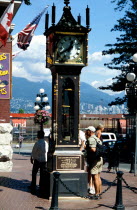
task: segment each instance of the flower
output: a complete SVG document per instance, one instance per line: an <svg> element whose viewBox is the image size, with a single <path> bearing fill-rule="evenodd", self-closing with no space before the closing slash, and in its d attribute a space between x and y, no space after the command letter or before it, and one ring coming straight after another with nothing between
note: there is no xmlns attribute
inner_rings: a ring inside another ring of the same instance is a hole
<svg viewBox="0 0 137 210"><path fill-rule="evenodd" d="M34 122L39 124L44 123L42 124L47 124L49 120L50 115L49 112L48 112L44 110L39 110L35 113L34 118Z"/></svg>

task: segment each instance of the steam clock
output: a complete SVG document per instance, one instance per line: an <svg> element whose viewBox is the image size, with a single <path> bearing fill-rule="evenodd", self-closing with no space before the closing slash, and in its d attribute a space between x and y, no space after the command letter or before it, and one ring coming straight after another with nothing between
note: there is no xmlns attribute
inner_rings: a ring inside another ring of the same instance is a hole
<svg viewBox="0 0 137 210"><path fill-rule="evenodd" d="M81 26L81 17L79 14L77 21L74 18L71 13L71 8L69 5L69 0L64 0L65 5L63 9L63 13L61 18L55 26L55 5L52 6L52 26L48 28L48 24L49 14L46 14L45 32L46 38L46 67L51 69L52 77L52 138L50 143L50 147L52 152L48 161L48 165L53 171L59 171L61 180L75 192L81 192L81 195L86 195L87 191L87 174L84 170L84 158L82 153L79 147L79 109L80 87L80 74L83 67L87 65L88 42L89 24L89 7L86 8L86 27ZM59 193L60 196L73 196L62 186L60 186ZM52 184L52 172L51 174L51 186Z"/></svg>

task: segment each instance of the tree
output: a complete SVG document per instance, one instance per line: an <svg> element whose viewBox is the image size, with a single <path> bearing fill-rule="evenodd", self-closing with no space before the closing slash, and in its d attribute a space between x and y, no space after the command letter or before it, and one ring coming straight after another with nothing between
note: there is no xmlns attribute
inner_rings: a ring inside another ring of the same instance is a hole
<svg viewBox="0 0 137 210"><path fill-rule="evenodd" d="M106 44L105 46L110 48L107 50L105 50L101 53L104 55L114 55L114 57L111 61L110 63L105 63L104 65L108 67L110 69L120 70L122 72L116 77L112 78L113 80L113 84L105 87L98 87L101 89L109 89L113 91L120 91L125 90L125 86L127 82L126 77L127 73L130 72L134 72L137 76L137 67L135 63L133 62L132 57L137 51L137 1L135 0L114 0L111 2L117 2L117 9L121 10L122 9L126 6L126 8L128 4L128 8L129 9L125 10L125 14L123 18L119 19L117 24L115 25L111 31L120 31L120 36L116 38L117 43L113 44ZM123 103L129 99L126 95L124 98L118 98L113 102L108 105L114 105ZM129 107L130 107L130 103L127 103Z"/></svg>
<svg viewBox="0 0 137 210"><path fill-rule="evenodd" d="M24 113L24 110L23 109L19 109L19 113Z"/></svg>
<svg viewBox="0 0 137 210"><path fill-rule="evenodd" d="M24 3L27 5L31 5L30 0L24 0Z"/></svg>
<svg viewBox="0 0 137 210"><path fill-rule="evenodd" d="M117 8L116 6L115 10L120 10L120 11L124 9L127 5L130 5L130 3L135 6L137 7L137 3L136 0L111 0L112 3L116 3L115 2L117 3Z"/></svg>

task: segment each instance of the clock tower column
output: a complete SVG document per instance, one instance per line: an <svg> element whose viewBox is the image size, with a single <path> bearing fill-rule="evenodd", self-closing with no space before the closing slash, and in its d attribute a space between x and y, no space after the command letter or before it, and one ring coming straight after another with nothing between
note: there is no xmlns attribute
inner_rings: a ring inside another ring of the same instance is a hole
<svg viewBox="0 0 137 210"><path fill-rule="evenodd" d="M48 167L53 171L50 175L50 195L51 197L53 174L54 171L59 171L61 180L74 192L81 192L81 196L85 196L87 192L87 173L84 169L84 158L83 154L80 150L79 141L79 131L80 127L79 122L79 109L80 87L80 74L83 67L87 65L88 42L89 24L89 9L87 6L86 13L86 27L81 25L81 18L79 14L77 22L74 18L71 13L71 7L67 5L69 5L69 0L65 0L64 3L63 13L61 18L55 26L55 5L52 6L52 26L48 29L48 14L46 14L46 23L45 27L46 43L46 67L51 69L52 77L52 137L50 143L50 152L48 162ZM59 191L59 196L74 196L71 194L62 186L60 186Z"/></svg>

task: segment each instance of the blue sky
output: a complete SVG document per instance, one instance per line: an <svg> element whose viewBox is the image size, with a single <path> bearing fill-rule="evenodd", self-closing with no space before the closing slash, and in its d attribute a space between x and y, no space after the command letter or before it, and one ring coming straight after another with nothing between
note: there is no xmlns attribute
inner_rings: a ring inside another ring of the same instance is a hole
<svg viewBox="0 0 137 210"><path fill-rule="evenodd" d="M80 79L83 82L85 82L97 88L99 86L100 86L112 83L112 78L118 74L118 71L108 69L104 67L104 63L111 61L111 56L102 56L102 50L107 49L104 44L112 43L116 43L116 36L119 36L118 32L110 32L116 22L119 18L123 16L122 12L114 11L115 4L111 4L111 0L70 0L70 4L72 13L76 20L80 12L81 17L82 25L86 27L86 17L85 13L87 5L89 6L90 10L90 26L92 29L89 35L89 57L88 66L83 68ZM45 47L46 39L43 35L45 23L45 16L44 14L36 30L30 46L27 51L22 52L18 54L18 56L14 58L13 63L13 76L22 77L35 82L45 80L51 81L51 75L50 70L45 68ZM39 1L31 0L32 4L33 5L29 6L22 4L12 23L16 24L13 33L12 31L13 38L30 22L34 19L34 17L40 13L46 5L49 5L48 12L50 15L50 21L51 19L51 13L53 2L56 7L56 24L61 17L63 10L64 4L64 0L57 0L51 1L41 0ZM21 51L16 45L16 37L13 42L13 52Z"/></svg>

